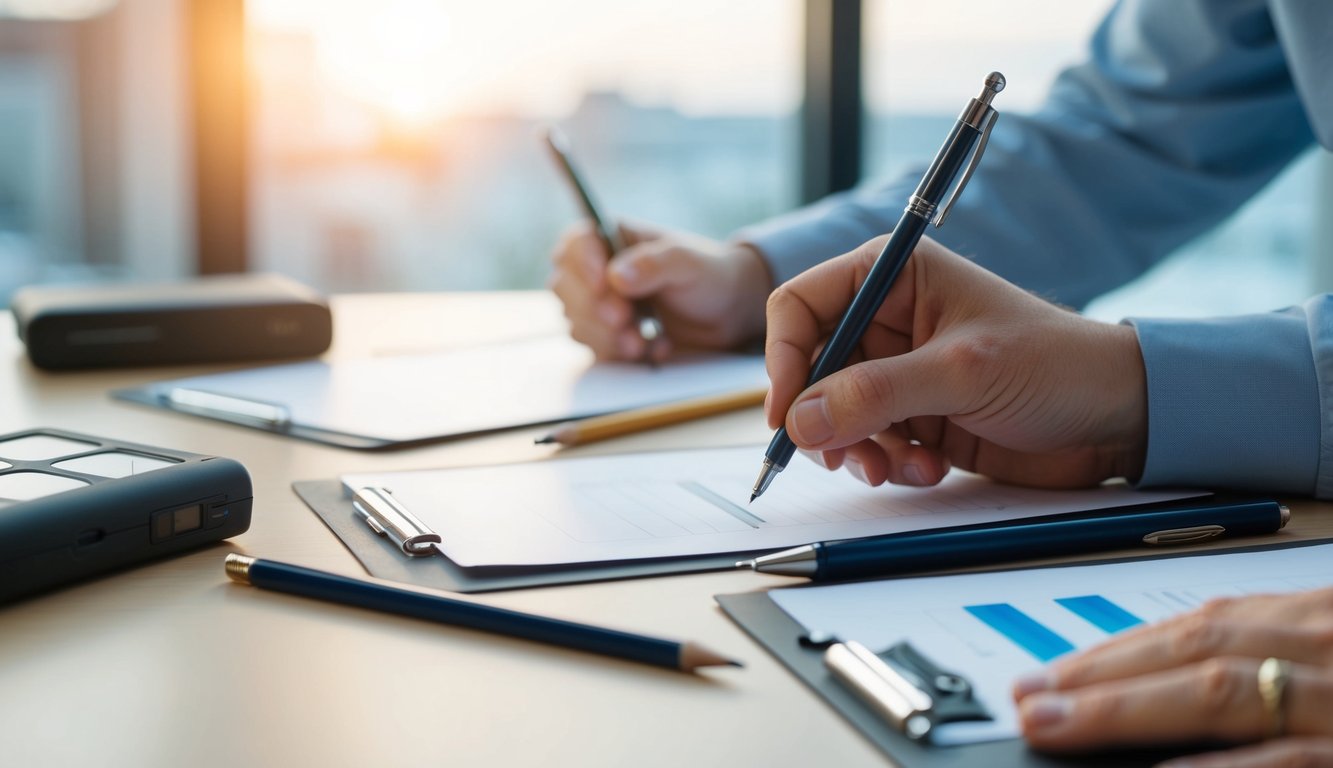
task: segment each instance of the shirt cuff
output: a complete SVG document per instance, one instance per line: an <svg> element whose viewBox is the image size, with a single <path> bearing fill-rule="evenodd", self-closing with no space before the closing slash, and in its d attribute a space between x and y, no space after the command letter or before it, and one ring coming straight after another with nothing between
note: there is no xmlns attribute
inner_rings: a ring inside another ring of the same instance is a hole
<svg viewBox="0 0 1333 768"><path fill-rule="evenodd" d="M1320 396L1306 319L1300 307L1275 313L1200 320L1132 319L1125 321L1136 328L1146 370L1148 406L1148 446L1140 486L1197 486L1311 495L1315 491L1320 452Z"/></svg>

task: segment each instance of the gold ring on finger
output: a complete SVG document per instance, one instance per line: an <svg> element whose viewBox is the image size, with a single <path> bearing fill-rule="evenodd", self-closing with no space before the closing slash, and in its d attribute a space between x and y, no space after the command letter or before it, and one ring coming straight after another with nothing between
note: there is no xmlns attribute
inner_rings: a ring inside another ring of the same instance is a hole
<svg viewBox="0 0 1333 768"><path fill-rule="evenodd" d="M1258 688L1265 712L1268 726L1267 738L1275 738L1285 733L1286 719L1285 707L1286 699L1286 689L1291 676L1291 661L1270 657L1263 661L1259 667L1257 675Z"/></svg>

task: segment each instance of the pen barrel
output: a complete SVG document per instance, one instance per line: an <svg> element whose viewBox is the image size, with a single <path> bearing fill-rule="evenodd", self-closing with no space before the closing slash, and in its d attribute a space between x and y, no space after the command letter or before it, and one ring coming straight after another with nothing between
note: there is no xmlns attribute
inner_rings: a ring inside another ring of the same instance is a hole
<svg viewBox="0 0 1333 768"><path fill-rule="evenodd" d="M676 642L423 593L410 591L297 566L256 559L248 568L249 581L254 586L342 604L500 634L675 669L681 665L681 644Z"/></svg>
<svg viewBox="0 0 1333 768"><path fill-rule="evenodd" d="M956 175L966 162L981 134L978 129L964 122L960 118L954 125L915 191L914 196L928 202L933 206L940 202L951 185Z"/></svg>
<svg viewBox="0 0 1333 768"><path fill-rule="evenodd" d="M930 531L817 544L816 580L845 580L1002 563L1019 560L1145 546L1144 537L1152 533L1211 525L1222 526L1227 536L1256 535L1276 532L1283 524L1280 504L1270 501L1247 502L1041 521L1000 527Z"/></svg>
<svg viewBox="0 0 1333 768"><path fill-rule="evenodd" d="M833 333L817 357L806 382L807 388L843 368L886 298L893 284L907 262L931 220L934 210L971 154L981 132L961 119L956 121L900 219ZM766 460L780 470L787 465L796 449L784 426L777 431L765 453Z"/></svg>
<svg viewBox="0 0 1333 768"><path fill-rule="evenodd" d="M861 339L923 234L928 222L917 215L905 214L897 225L829 340L818 356L807 381L807 387L843 368Z"/></svg>

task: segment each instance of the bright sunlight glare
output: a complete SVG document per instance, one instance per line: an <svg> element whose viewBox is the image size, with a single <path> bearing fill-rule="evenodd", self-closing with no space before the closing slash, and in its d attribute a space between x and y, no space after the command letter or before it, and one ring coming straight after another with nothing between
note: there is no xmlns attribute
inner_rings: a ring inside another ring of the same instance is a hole
<svg viewBox="0 0 1333 768"><path fill-rule="evenodd" d="M306 20L313 39L319 75L327 85L352 100L363 103L406 128L420 128L440 119L456 108L465 84L453 43L457 29L445 7L431 0L374 0L370 2L342 2L322 5L319 12Z"/></svg>

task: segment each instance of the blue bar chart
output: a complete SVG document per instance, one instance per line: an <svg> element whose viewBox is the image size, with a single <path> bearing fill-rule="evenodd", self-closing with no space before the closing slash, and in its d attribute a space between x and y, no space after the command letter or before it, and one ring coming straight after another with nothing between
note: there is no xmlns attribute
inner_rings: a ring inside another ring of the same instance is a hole
<svg viewBox="0 0 1333 768"><path fill-rule="evenodd" d="M1078 597L1056 598L1055 602L1109 634L1113 634L1143 623L1143 620L1118 605L1099 595L1087 595Z"/></svg>
<svg viewBox="0 0 1333 768"><path fill-rule="evenodd" d="M1074 650L1078 645L1028 613L1009 603L991 603L989 604L963 606L966 611L1030 655L1043 663ZM1142 619L1109 599L1100 595L1083 595L1079 596L1052 598L1056 604L1107 635L1113 634L1144 623Z"/></svg>
<svg viewBox="0 0 1333 768"><path fill-rule="evenodd" d="M1072 650L1076 647L1066 639L1020 610L1007 603L965 606L965 610L1042 662L1046 662Z"/></svg>

